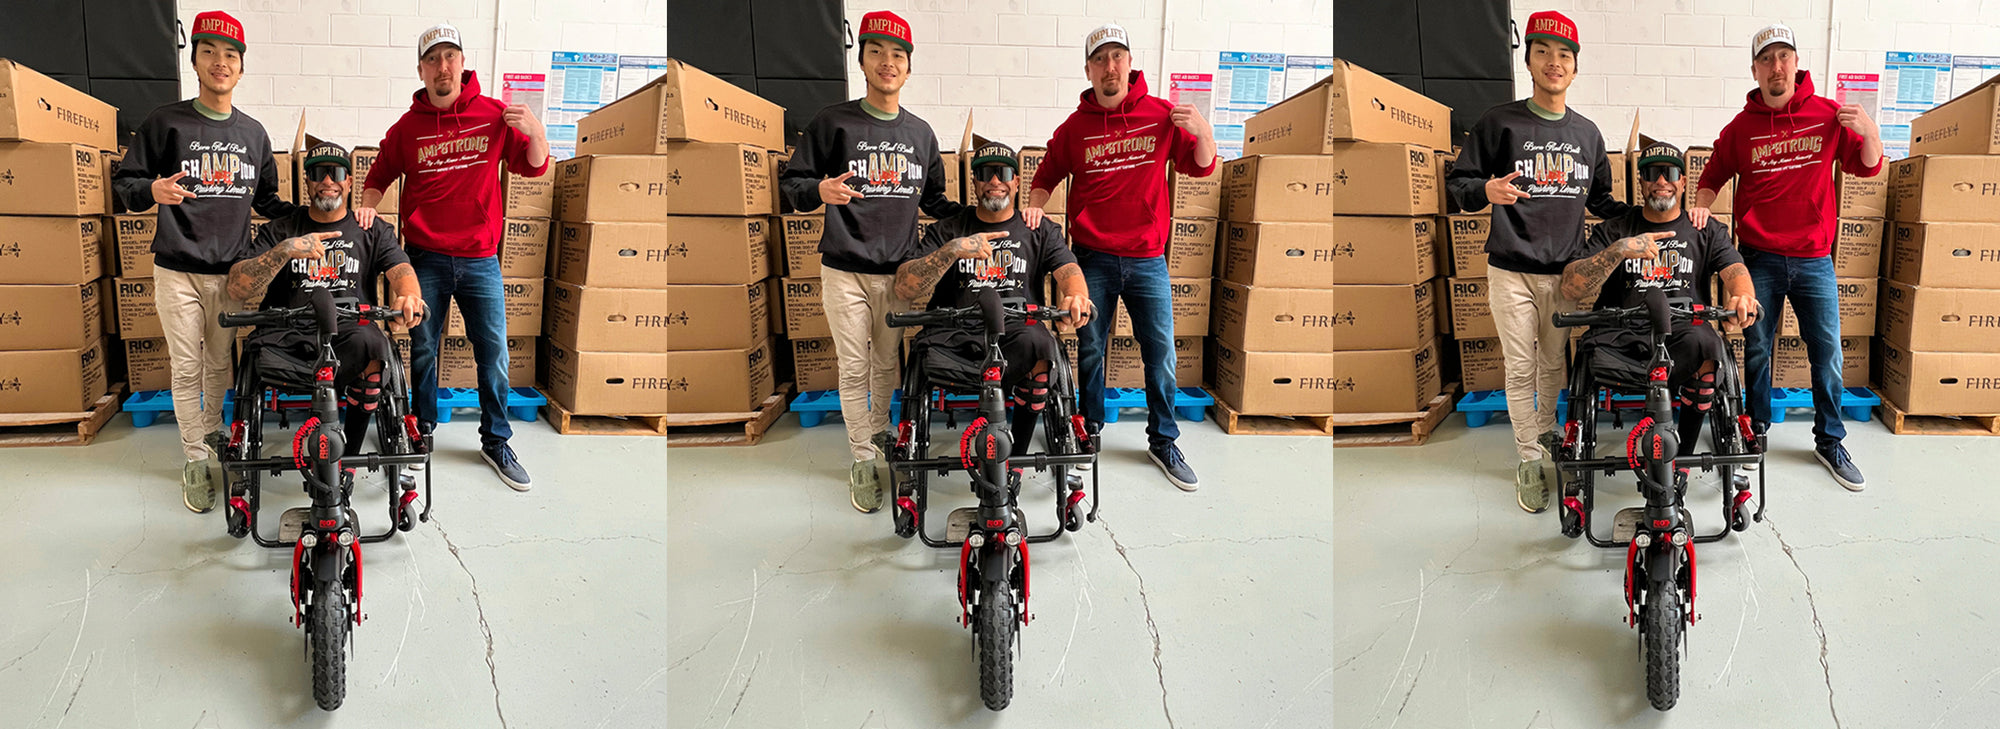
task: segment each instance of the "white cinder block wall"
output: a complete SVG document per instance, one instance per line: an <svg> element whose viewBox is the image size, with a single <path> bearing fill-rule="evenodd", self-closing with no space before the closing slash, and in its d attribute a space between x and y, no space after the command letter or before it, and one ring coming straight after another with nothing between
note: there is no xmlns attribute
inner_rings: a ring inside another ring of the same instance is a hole
<svg viewBox="0 0 2000 729"><path fill-rule="evenodd" d="M209 10L228 11L245 25L249 49L245 56L245 74L235 93L235 104L263 123L278 149L289 148L302 109L308 116L308 132L347 146L374 145L411 102L411 94L419 88L415 43L420 31L441 21L458 26L467 44L468 67L477 72L485 94L499 98L501 73L546 73L554 50L664 56L666 43L666 0L178 0L178 15L186 28L198 13ZM197 94L193 71L182 63L182 97Z"/></svg>
<svg viewBox="0 0 2000 729"><path fill-rule="evenodd" d="M1755 86L1750 74L1749 39L1756 30L1772 22L1786 22L1798 36L1803 69L1810 71L1819 94L1833 99L1835 73L1881 73L1887 51L1947 52L1957 54L2000 55L2000 0L1514 0L1514 20L1524 28L1529 15L1540 10L1560 10L1578 24L1583 47L1578 76L1569 94L1568 103L1596 122L1613 149L1622 148L1635 111L1640 112L1642 132L1681 146L1712 144L1722 127L1743 107L1746 93ZM1515 62L1516 97L1530 94L1530 80L1517 55Z"/></svg>
<svg viewBox="0 0 2000 729"><path fill-rule="evenodd" d="M1132 35L1136 69L1143 70L1154 95L1166 98L1168 73L1214 73L1221 50L1312 55L1332 54L1332 0L846 0L845 13L851 25L858 28L863 14L877 10L895 11L911 24L916 46L911 77L902 93L902 103L930 123L946 150L956 148L969 110L981 135L1018 147L1045 144L1057 126L1076 108L1079 93L1089 86L1084 76L1082 42L1088 31L1105 22L1118 22ZM864 82L849 51L849 98L865 94Z"/></svg>

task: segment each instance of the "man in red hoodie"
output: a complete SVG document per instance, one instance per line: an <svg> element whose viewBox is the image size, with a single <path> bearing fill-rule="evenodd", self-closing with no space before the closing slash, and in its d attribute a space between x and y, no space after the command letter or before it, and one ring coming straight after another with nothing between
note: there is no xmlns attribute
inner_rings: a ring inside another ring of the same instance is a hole
<svg viewBox="0 0 2000 729"><path fill-rule="evenodd" d="M389 129L367 178L356 220L364 227L371 225L385 190L401 177L401 225L428 309L437 313L412 328L411 376L420 427L428 434L437 421L437 359L449 301L455 298L474 351L482 413L480 430L483 458L509 487L521 492L530 489L530 478L507 442L512 433L506 414L509 390L505 308L497 253L505 219L499 164L525 177L539 177L548 170L549 148L544 127L524 104L509 106L482 94L475 72L467 70L459 32L446 23L422 32L418 41L419 73L426 87L414 93L411 109Z"/></svg>
<svg viewBox="0 0 2000 729"><path fill-rule="evenodd" d="M1745 107L1722 131L1699 182L1696 205L1688 212L1696 227L1704 225L1720 189L1735 177L1734 209L1737 235L1763 311L1772 312L1746 329L1745 377L1753 426L1761 434L1771 421L1770 385L1772 344L1778 330L1780 303L1789 297L1807 348L1812 373L1816 457L1850 491L1861 491L1866 483L1841 442L1846 433L1840 414L1843 389L1839 310L1832 254L1839 208L1832 165L1837 162L1846 173L1869 178L1881 172L1883 150L1877 126L1858 105L1842 106L1816 94L1809 73L1800 69L1795 39L1790 28L1776 23L1757 31L1752 41L1753 73L1759 87L1748 93Z"/></svg>
<svg viewBox="0 0 2000 729"><path fill-rule="evenodd" d="M1175 485L1188 492L1197 489L1198 479L1175 443L1179 433L1173 411L1177 390L1171 293L1165 254L1171 222L1171 202L1165 172L1168 161L1185 174L1203 178L1213 173L1217 161L1212 129L1191 104L1176 106L1149 94L1142 72L1134 71L1126 30L1109 23L1086 35L1086 74L1093 87L1081 93L1078 109L1056 130L1032 183L1030 205L1021 212L1030 229L1039 225L1052 190L1067 178L1070 234L1096 310L1104 313L1079 329L1078 373L1084 414L1093 433L1105 422L1104 363L1114 303L1122 297L1142 352L1149 412L1149 455Z"/></svg>

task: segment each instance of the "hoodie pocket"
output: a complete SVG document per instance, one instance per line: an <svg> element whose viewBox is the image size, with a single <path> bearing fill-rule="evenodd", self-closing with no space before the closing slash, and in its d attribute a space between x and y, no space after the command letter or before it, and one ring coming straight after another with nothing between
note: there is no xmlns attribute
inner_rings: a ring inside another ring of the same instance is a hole
<svg viewBox="0 0 2000 729"><path fill-rule="evenodd" d="M465 201L446 200L427 204L407 213L407 221L410 227L422 230L445 241L464 242L473 237L473 233L483 228L487 221L488 213L482 206Z"/></svg>
<svg viewBox="0 0 2000 729"><path fill-rule="evenodd" d="M1131 200L1115 198L1093 204L1073 213L1073 228L1089 232L1113 245L1135 245L1154 224L1154 212L1145 204Z"/></svg>
<svg viewBox="0 0 2000 729"><path fill-rule="evenodd" d="M1820 226L1823 214L1819 206L1809 203L1787 200L1776 200L1759 204L1741 214L1742 227L1759 232L1773 245L1781 247L1802 246Z"/></svg>

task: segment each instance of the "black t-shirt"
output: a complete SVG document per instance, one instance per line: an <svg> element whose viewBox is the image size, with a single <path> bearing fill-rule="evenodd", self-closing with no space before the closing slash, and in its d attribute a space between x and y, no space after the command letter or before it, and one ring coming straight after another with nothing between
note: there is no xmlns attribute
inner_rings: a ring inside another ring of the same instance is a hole
<svg viewBox="0 0 2000 729"><path fill-rule="evenodd" d="M309 304L312 290L320 288L330 288L336 298L353 297L371 305L376 304L374 280L394 266L411 262L400 246L394 226L378 218L370 229L362 230L351 213L334 223L317 223L304 210L264 225L253 243L253 255L261 255L287 239L317 232L339 232L341 236L324 241L326 256L323 260L293 259L271 280L262 304L265 309L304 306Z"/></svg>
<svg viewBox="0 0 2000 729"><path fill-rule="evenodd" d="M935 309L976 305L979 288L988 285L975 279L979 266L1003 266L1017 296L1024 296L1032 303L1043 304L1041 280L1064 265L1078 262L1067 243L1062 227L1045 218L1039 227L1030 230L1017 212L1009 219L1000 223L988 223L979 219L974 211L969 209L957 215L931 224L919 245L916 257L925 256L943 247L951 240L984 232L1006 232L1008 236L990 241L995 253L992 260L959 259L945 272L936 285L929 307Z"/></svg>
<svg viewBox="0 0 2000 729"><path fill-rule="evenodd" d="M1673 237L1657 241L1661 251L1659 263L1669 266L1682 292L1676 295L1693 297L1698 303L1709 304L1709 279L1730 265L1744 263L1733 244L1728 226L1712 218L1704 228L1697 230L1685 213L1668 223L1655 223L1645 219L1640 211L1636 209L1620 217L1605 221L1596 226L1586 246L1585 256L1597 254L1621 239L1650 232L1665 231L1674 233ZM1653 284L1641 280L1642 268L1652 262L1644 259L1623 259L1604 282L1596 304L1597 309L1639 306L1644 303L1644 290Z"/></svg>

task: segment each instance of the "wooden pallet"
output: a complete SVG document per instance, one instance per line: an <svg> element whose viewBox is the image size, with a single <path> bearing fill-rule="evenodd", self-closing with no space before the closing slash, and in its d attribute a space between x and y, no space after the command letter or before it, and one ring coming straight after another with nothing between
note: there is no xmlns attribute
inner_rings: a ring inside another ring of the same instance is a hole
<svg viewBox="0 0 2000 729"><path fill-rule="evenodd" d="M124 383L114 383L109 392L97 399L87 411L77 412L24 414L0 414L0 447L80 446L92 443L97 434L120 410L125 388Z"/></svg>
<svg viewBox="0 0 2000 729"><path fill-rule="evenodd" d="M624 435L659 436L666 434L665 415L608 416L577 415L571 412L554 397L550 397L544 407L544 415L549 425L562 435Z"/></svg>
<svg viewBox="0 0 2000 729"><path fill-rule="evenodd" d="M1423 445L1438 426L1454 411L1459 387L1455 382L1446 385L1441 393L1432 398L1423 409L1413 412L1367 414L1344 414L1331 416L1329 427L1336 447L1396 446L1410 446Z"/></svg>
<svg viewBox="0 0 2000 729"><path fill-rule="evenodd" d="M1882 397L1877 411L1884 426L1896 435L1972 435L1987 436L2000 435L2000 416L1989 415L1933 416L1913 415L1906 413L1888 397Z"/></svg>
<svg viewBox="0 0 2000 729"><path fill-rule="evenodd" d="M1329 422L1332 416L1262 416L1241 414L1221 397L1215 397L1211 411L1218 426L1231 435L1287 435L1324 436L1333 434Z"/></svg>
<svg viewBox="0 0 2000 729"><path fill-rule="evenodd" d="M746 446L757 445L771 426L787 412L793 387L790 383L781 383L775 393L766 398L755 411L736 413L697 414L665 415L662 430L666 434L669 447Z"/></svg>

